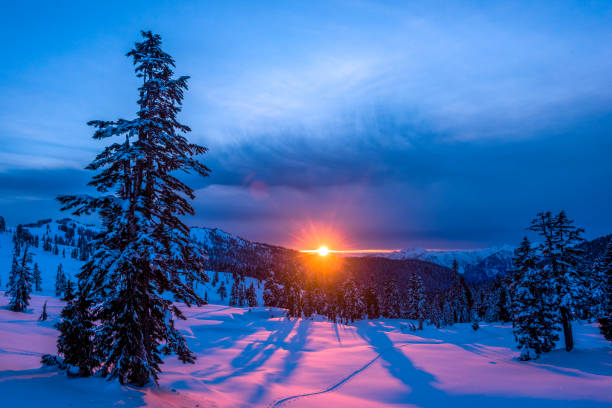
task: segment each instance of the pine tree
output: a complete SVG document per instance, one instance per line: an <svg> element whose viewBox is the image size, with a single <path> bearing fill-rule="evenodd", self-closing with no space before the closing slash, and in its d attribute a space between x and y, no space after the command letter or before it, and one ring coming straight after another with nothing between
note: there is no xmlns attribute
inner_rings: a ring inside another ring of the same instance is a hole
<svg viewBox="0 0 612 408"><path fill-rule="evenodd" d="M234 280L231 288L229 300L229 306L236 306L238 303L238 284L237 280Z"/></svg>
<svg viewBox="0 0 612 408"><path fill-rule="evenodd" d="M17 277L19 270L20 246L18 241L14 241L14 246L13 250L11 266L11 270L9 271L9 275L7 285L7 291L5 291L5 296L9 296L9 291Z"/></svg>
<svg viewBox="0 0 612 408"><path fill-rule="evenodd" d="M414 274L414 279L415 289L413 293L416 305L416 318L418 321L418 329L421 330L423 329L423 323L425 319L426 313L426 301L425 288L421 276L417 274Z"/></svg>
<svg viewBox="0 0 612 408"><path fill-rule="evenodd" d="M382 313L384 317L391 318L399 318L401 310L401 297L398 281L392 278L387 281L384 288L384 295L382 300L383 308Z"/></svg>
<svg viewBox="0 0 612 408"><path fill-rule="evenodd" d="M280 305L282 295L281 294L281 290L280 285L276 282L274 278L274 273L270 278L265 281L264 286L264 290L263 297L265 306L275 307L279 307Z"/></svg>
<svg viewBox="0 0 612 408"><path fill-rule="evenodd" d="M12 274L8 294L10 298L8 309L12 311L19 312L23 312L29 306L30 296L32 289L32 273L29 265L31 262L31 256L26 245L23 251L23 253L20 257L15 270Z"/></svg>
<svg viewBox="0 0 612 408"><path fill-rule="evenodd" d="M68 374L75 376L89 376L93 370L100 363L96 355L96 348L94 342L95 333L93 319L92 315L90 311L91 306L91 302L86 295L80 294L76 299L71 289L68 289L66 296L67 303L60 314L61 320L56 326L60 333L57 342L58 351L64 358L64 362L69 365Z"/></svg>
<svg viewBox="0 0 612 408"><path fill-rule="evenodd" d="M612 239L610 239L605 252L598 264L598 273L601 277L603 290L602 291L602 308L601 306L602 314L598 320L600 324L600 329L602 333L607 340L612 341Z"/></svg>
<svg viewBox="0 0 612 408"><path fill-rule="evenodd" d="M63 294L65 290L66 281L66 277L63 271L63 267L61 263L58 266L56 274L55 289L55 296L58 297L62 297Z"/></svg>
<svg viewBox="0 0 612 408"><path fill-rule="evenodd" d="M221 299L221 302L225 301L224 300L227 296L227 291L224 283L222 281L221 283L218 289L217 288L217 293L218 293Z"/></svg>
<svg viewBox="0 0 612 408"><path fill-rule="evenodd" d="M532 222L529 229L537 233L543 238L543 242L538 246L542 266L550 278L553 292L552 301L558 311L563 329L566 350L570 351L573 347L573 337L571 323L573 314L585 291L585 283L580 269L582 252L578 246L583 240L581 236L583 230L574 226L573 221L568 218L563 210L557 216L553 216L550 212L538 213L536 217Z"/></svg>
<svg viewBox="0 0 612 408"><path fill-rule="evenodd" d="M192 363L195 355L186 347L183 337L174 326L174 318L184 319L184 315L163 292L173 294L173 301L200 305L204 302L187 283L190 279L204 281L204 256L191 240L189 229L180 218L194 213L189 201L194 198L194 191L175 176L181 172L193 172L206 177L210 171L196 157L206 152L206 148L191 143L182 135L191 129L177 121L188 77L173 78L174 60L161 49L161 36L143 31L143 39L127 55L133 59L137 76L142 79L139 95L137 118L132 120L94 121L88 123L96 128L94 139L101 140L116 136L121 140L105 148L87 168L98 172L89 183L103 195L98 197L82 196L63 196L58 198L65 210L72 210L75 215L98 213L102 220L102 230L89 246L94 250L78 276L83 294L92 298L94 320L98 322L94 343L101 359L101 365L111 378L118 378L120 383L141 386L157 380L163 353L175 352L181 361Z"/></svg>
<svg viewBox="0 0 612 408"><path fill-rule="evenodd" d="M45 301L42 312L39 318L39 321L45 321L48 319L47 308L47 301Z"/></svg>
<svg viewBox="0 0 612 408"><path fill-rule="evenodd" d="M246 301L249 307L256 307L257 305L257 299L255 289L253 283L251 283L249 287L246 291Z"/></svg>
<svg viewBox="0 0 612 408"><path fill-rule="evenodd" d="M35 290L39 292L42 290L42 281L41 272L39 268L37 263L34 264L33 275L33 279L35 287Z"/></svg>
<svg viewBox="0 0 612 408"><path fill-rule="evenodd" d="M520 360L529 360L538 358L558 337L547 338L546 334L551 334L551 329L546 326L552 323L554 329L558 328L556 321L551 322L546 319L546 312L550 310L547 305L551 295L549 281L544 273L536 268L537 260L535 253L528 239L524 238L519 248L515 251L513 280L512 285L512 312L514 319L514 334L521 352Z"/></svg>
<svg viewBox="0 0 612 408"><path fill-rule="evenodd" d="M0 216L0 233L5 232L6 230L6 224L5 220L3 216Z"/></svg>

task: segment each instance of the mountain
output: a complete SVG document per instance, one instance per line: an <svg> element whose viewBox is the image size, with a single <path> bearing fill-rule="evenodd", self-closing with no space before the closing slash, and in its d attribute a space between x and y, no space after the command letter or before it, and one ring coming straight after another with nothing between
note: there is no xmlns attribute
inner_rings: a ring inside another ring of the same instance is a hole
<svg viewBox="0 0 612 408"><path fill-rule="evenodd" d="M508 245L504 245L484 249L472 250L431 250L419 248L412 248L379 255L392 259L415 259L425 261L449 268L452 268L453 262L457 260L458 268L458 272L464 275L467 280L474 281L486 280L500 274L505 274L511 266L511 262L513 254L514 248Z"/></svg>

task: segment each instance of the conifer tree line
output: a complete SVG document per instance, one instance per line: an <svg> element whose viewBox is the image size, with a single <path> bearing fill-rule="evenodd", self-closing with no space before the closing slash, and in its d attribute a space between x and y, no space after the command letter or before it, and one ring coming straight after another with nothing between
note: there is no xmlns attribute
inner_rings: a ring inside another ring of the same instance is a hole
<svg viewBox="0 0 612 408"><path fill-rule="evenodd" d="M193 173L206 177L210 170L197 159L208 149L188 142L184 135L191 129L177 120L188 78L173 76L174 59L162 50L160 36L147 31L142 33L143 39L126 55L132 58L137 76L140 80L137 118L130 120L105 121L99 120L89 122L95 129L94 140L116 139L105 148L86 169L96 172L89 184L99 192L100 196L72 195L58 197L64 208L76 215L96 214L101 218L102 229L91 241L92 253L78 275L75 293L64 293L68 305L62 312L58 349L72 375L88 376L95 371L110 379L117 378L120 383L140 386L157 381L163 355L174 353L184 363L193 363L195 358L173 320L185 318L173 301L199 305L205 303L194 290L193 282L206 282L202 253L190 238L189 229L180 218L194 213L189 201L194 198L194 191L179 179L179 173Z"/></svg>
<svg viewBox="0 0 612 408"><path fill-rule="evenodd" d="M570 352L574 346L572 321L578 319L600 319L602 332L606 333L610 314L610 282L612 251L612 239L601 258L592 265L585 261L581 245L583 229L577 227L564 211L554 215L550 212L538 213L528 228L538 235L538 243L533 245L526 236L514 253L514 269L506 279L507 283L508 312L514 325L514 334L523 360L530 360L554 349L562 336L565 349Z"/></svg>
<svg viewBox="0 0 612 408"><path fill-rule="evenodd" d="M408 278L409 285L401 287L396 279L392 278L381 285L373 280L362 282L350 274L343 280L339 281L326 274L312 274L296 263L280 266L264 284L264 305L285 308L289 317L310 317L316 314L327 317L330 321L347 323L366 318L374 319L378 317L415 319L419 321L419 327L423 328L423 322L432 315L424 285L420 275L413 273Z"/></svg>

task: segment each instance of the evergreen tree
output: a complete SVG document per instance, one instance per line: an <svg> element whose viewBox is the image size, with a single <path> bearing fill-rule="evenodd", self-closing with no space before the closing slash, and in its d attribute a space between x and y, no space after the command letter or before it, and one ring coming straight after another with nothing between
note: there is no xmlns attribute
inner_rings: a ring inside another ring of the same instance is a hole
<svg viewBox="0 0 612 408"><path fill-rule="evenodd" d="M9 305L9 310L17 312L23 312L29 304L31 291L32 291L32 273L29 265L31 262L31 256L26 245L23 251L16 268L12 275L8 292L10 298Z"/></svg>
<svg viewBox="0 0 612 408"><path fill-rule="evenodd" d="M366 309L366 314L369 319L378 319L380 316L380 312L378 298L376 292L374 281L370 281L366 288L364 292L364 298Z"/></svg>
<svg viewBox="0 0 612 408"><path fill-rule="evenodd" d="M392 278L387 281L384 288L384 293L382 301L383 307L382 313L384 317L391 318L399 318L401 310L401 296L397 280Z"/></svg>
<svg viewBox="0 0 612 408"><path fill-rule="evenodd" d="M217 288L217 293L218 293L221 299L221 301L222 303L227 296L227 291L224 282L221 282L221 283L218 289Z"/></svg>
<svg viewBox="0 0 612 408"><path fill-rule="evenodd" d="M281 290L280 286L274 279L275 273L270 278L265 281L264 286L264 292L263 296L264 300L264 306L277 307L280 305L282 295L281 294Z"/></svg>
<svg viewBox="0 0 612 408"><path fill-rule="evenodd" d="M235 279L233 282L231 289L229 300L229 306L236 306L238 303L238 281Z"/></svg>
<svg viewBox="0 0 612 408"><path fill-rule="evenodd" d="M94 343L95 333L93 318L90 311L91 307L91 302L86 295L80 294L76 299L71 289L66 292L66 299L67 303L60 314L61 320L56 326L60 333L57 342L58 351L64 358L64 362L69 365L68 374L76 376L88 376L92 373L93 369L99 365L99 361L96 354L96 347Z"/></svg>
<svg viewBox="0 0 612 408"><path fill-rule="evenodd" d="M256 307L257 305L257 300L255 288L254 287L252 282L249 287L246 291L246 301L249 307Z"/></svg>
<svg viewBox="0 0 612 408"><path fill-rule="evenodd" d="M6 231L6 224L5 220L3 216L0 216L0 233Z"/></svg>
<svg viewBox="0 0 612 408"><path fill-rule="evenodd" d="M7 291L5 291L5 296L9 296L9 291L17 277L19 270L20 246L18 241L14 241L14 245L11 266L11 270L9 271L9 275L7 285Z"/></svg>
<svg viewBox="0 0 612 408"><path fill-rule="evenodd" d="M420 275L414 274L414 281L415 289L413 293L416 305L416 315L415 317L418 321L418 329L421 330L423 329L423 323L425 319L426 313L426 301L425 288L422 279Z"/></svg>
<svg viewBox="0 0 612 408"><path fill-rule="evenodd" d="M612 341L612 239L610 239L605 252L598 264L598 273L601 277L602 283L602 308L601 306L602 313L598 320L600 324L600 330L607 340Z"/></svg>
<svg viewBox="0 0 612 408"><path fill-rule="evenodd" d="M550 278L553 292L551 300L559 314L563 330L566 350L570 351L573 347L573 337L571 323L573 314L578 304L584 296L585 284L580 268L582 251L577 245L583 241L581 234L583 230L574 226L573 221L568 218L565 212L561 211L558 215L554 216L549 212L537 214L529 229L537 233L542 237L543 241L538 247L540 258L539 264Z"/></svg>
<svg viewBox="0 0 612 408"><path fill-rule="evenodd" d="M188 77L173 78L174 60L161 49L161 36L143 31L144 40L126 55L133 58L137 77L143 79L139 94L137 118L132 120L96 121L88 122L97 129L93 138L99 140L117 136L121 139L105 148L87 168L98 172L89 183L103 195L98 197L82 196L59 196L65 210L72 210L75 215L98 213L102 220L102 229L90 245L94 250L78 276L84 295L92 298L93 320L98 322L94 343L100 357L102 368L112 378L118 378L120 383L141 386L157 380L163 353L174 352L182 362L194 362L194 354L186 347L183 337L174 326L174 318L185 318L165 293L172 294L173 301L201 305L203 301L186 282L190 280L204 281L204 257L191 239L188 228L180 218L194 213L189 201L194 198L194 191L176 177L181 172L193 172L205 177L210 172L196 157L206 152L206 148L191 143L182 135L191 129L177 121Z"/></svg>
<svg viewBox="0 0 612 408"><path fill-rule="evenodd" d="M37 263L34 264L33 275L33 279L36 291L41 291L42 289L42 281L41 272L39 268Z"/></svg>
<svg viewBox="0 0 612 408"><path fill-rule="evenodd" d="M56 274L55 289L55 296L58 297L62 297L65 291L66 281L66 277L63 271L63 267L61 263L58 266Z"/></svg>
<svg viewBox="0 0 612 408"><path fill-rule="evenodd" d="M548 270L538 268L538 258L528 239L524 238L519 248L515 251L513 276L514 280L511 285L512 307L512 314L514 318L514 332L521 354L521 360L528 360L538 358L541 353L551 351L558 340L559 318L554 301L554 286Z"/></svg>

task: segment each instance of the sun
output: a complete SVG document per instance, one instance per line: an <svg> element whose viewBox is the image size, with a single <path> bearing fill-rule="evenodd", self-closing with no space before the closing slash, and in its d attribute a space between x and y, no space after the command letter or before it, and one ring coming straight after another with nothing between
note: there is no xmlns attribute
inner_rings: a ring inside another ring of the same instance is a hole
<svg viewBox="0 0 612 408"><path fill-rule="evenodd" d="M329 252L329 250L327 246L320 246L317 250L316 252L321 256L327 256Z"/></svg>

